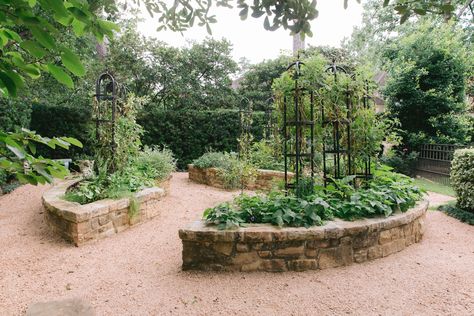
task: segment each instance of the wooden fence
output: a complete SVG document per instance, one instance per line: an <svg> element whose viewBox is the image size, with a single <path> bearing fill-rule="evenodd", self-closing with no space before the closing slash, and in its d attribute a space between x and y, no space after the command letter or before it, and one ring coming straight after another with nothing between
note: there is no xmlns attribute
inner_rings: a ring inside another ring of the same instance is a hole
<svg viewBox="0 0 474 316"><path fill-rule="evenodd" d="M438 182L449 185L450 170L454 152L457 149L464 148L465 146L446 144L424 144L421 148L418 158L416 169L416 175Z"/></svg>

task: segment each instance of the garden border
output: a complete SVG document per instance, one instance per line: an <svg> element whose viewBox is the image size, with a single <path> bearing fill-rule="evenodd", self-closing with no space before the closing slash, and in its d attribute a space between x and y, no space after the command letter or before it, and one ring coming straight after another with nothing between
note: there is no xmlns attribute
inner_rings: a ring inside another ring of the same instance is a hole
<svg viewBox="0 0 474 316"><path fill-rule="evenodd" d="M63 200L67 189L81 180L81 178L76 178L71 180L61 181L43 194L42 201L45 212L46 221L53 231L68 241L73 243L78 246L116 234L135 225L149 220L158 215L159 211L156 206L156 202L166 195L169 189L170 177L161 183L162 188L156 187L146 188L138 192L134 195L139 203L139 210L137 214L131 215L129 211L130 201L129 197L115 200L109 199L105 199L82 205L78 203Z"/></svg>
<svg viewBox="0 0 474 316"><path fill-rule="evenodd" d="M249 190L270 190L275 187L278 181L285 181L285 175L284 171L269 170L263 169L257 169L257 176L254 182L249 183L245 183L245 188ZM194 182L207 185L218 188L226 189L224 184L222 180L217 176L218 168L210 167L212 168L200 168L196 167L192 164L188 164L188 171L189 179ZM288 173L289 179L292 179L295 175L292 173Z"/></svg>
<svg viewBox="0 0 474 316"><path fill-rule="evenodd" d="M340 220L329 221L323 226L289 228L281 228L267 224L253 224L233 230L219 230L214 226L206 225L204 221L198 221L179 231L179 235L183 245L183 270L246 271L258 271L279 272L291 270L300 271L322 269L349 265L388 256L420 241L424 233L425 217L429 204L426 200L419 203L413 208L403 213L398 213L389 217L364 219L351 222Z"/></svg>

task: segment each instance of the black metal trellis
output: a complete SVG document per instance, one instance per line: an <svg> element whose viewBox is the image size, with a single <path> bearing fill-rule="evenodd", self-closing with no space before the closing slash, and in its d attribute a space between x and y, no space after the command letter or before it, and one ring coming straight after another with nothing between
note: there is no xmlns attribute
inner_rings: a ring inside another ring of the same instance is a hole
<svg viewBox="0 0 474 316"><path fill-rule="evenodd" d="M112 74L108 72L105 72L100 75L96 81L96 93L94 96L96 109L95 110L95 115L94 120L96 124L96 137L97 143L110 148L112 155L114 154L116 149L115 136L115 123L118 112L117 106L119 95L119 87L117 82ZM104 139L107 140L109 135L104 135L104 133L110 134L110 140L108 144L104 144ZM113 165L110 169L114 169Z"/></svg>
<svg viewBox="0 0 474 316"><path fill-rule="evenodd" d="M240 132L241 138L245 136L245 135L249 135L251 134L252 122L252 113L253 115L252 103L248 98L244 97L240 100L239 107L239 112L240 128ZM247 154L241 152L242 150L239 145L239 156Z"/></svg>
<svg viewBox="0 0 474 316"><path fill-rule="evenodd" d="M352 174L351 140L351 127L350 129L352 105L350 98L350 92L348 88L346 90L346 98L345 103L347 112L346 117L339 116L339 112L334 103L332 118L327 118L325 113L324 104L321 104L321 121L323 127L330 126L332 127L332 143L328 144L324 132L322 141L323 153L323 177L324 183L326 186L330 178L328 175L328 156L332 156L334 173L331 175L335 179L339 179L343 178L344 174L342 171L341 164L343 156L346 156L347 160L347 176ZM334 61L325 71L333 75L335 84L337 82L339 73L347 74L347 71L342 67L338 65L336 65ZM347 136L345 144L341 144L341 133L345 126Z"/></svg>
<svg viewBox="0 0 474 316"><path fill-rule="evenodd" d="M332 141L328 143L324 133L322 144L323 146L323 177L325 186L332 179L340 179L346 176L354 175L357 178L366 180L372 177L371 168L371 160L370 156L363 160L363 169L360 173L355 162L351 148L352 136L351 125L353 121L352 115L355 108L361 106L366 109L370 107L371 98L369 88L369 83L366 79L364 83L364 94L362 98L362 105L360 104L360 100L356 100L357 104L353 105L353 95L348 83L346 87L345 96L345 116L340 114L335 103L332 111L333 117L327 118L325 114L324 105L321 105L321 119L323 127L331 126ZM339 73L349 74L343 66L336 65L334 61L325 71L333 75L335 84L337 82ZM333 173L328 172L328 159L332 159L333 163ZM345 142L341 145L341 134L345 128L346 133ZM357 75L353 74L350 79L355 80ZM343 169L344 157L346 161L345 171Z"/></svg>
<svg viewBox="0 0 474 316"><path fill-rule="evenodd" d="M366 160L365 158L364 165L364 172L362 173L356 173L356 176L363 179L367 180L372 177L371 166L371 158L369 155ZM370 102L370 101L374 102L370 95L369 84L368 80L365 80L364 85L363 108L367 109L371 107ZM372 105L373 107L376 105Z"/></svg>
<svg viewBox="0 0 474 316"><path fill-rule="evenodd" d="M274 127L273 110L274 110L273 106L274 102L274 98L270 96L270 98L266 100L265 117L265 139L269 140L271 137L274 131Z"/></svg>
<svg viewBox="0 0 474 316"><path fill-rule="evenodd" d="M308 90L300 85L301 66L305 64L298 60L290 65L286 71L293 69L294 73L294 87L292 91L293 103L292 107L289 106L289 101L287 96L284 97L283 104L283 120L284 146L283 151L284 155L285 177L285 186L286 192L294 190L298 197L301 193L302 188L299 181L305 176L309 176L312 188L314 181L314 154L315 150L314 145L314 94L312 90ZM294 172L294 180L290 181L288 174L291 168ZM305 111L305 103L309 104L309 119ZM309 138L305 132L309 127ZM309 139L309 147L308 144L308 137Z"/></svg>

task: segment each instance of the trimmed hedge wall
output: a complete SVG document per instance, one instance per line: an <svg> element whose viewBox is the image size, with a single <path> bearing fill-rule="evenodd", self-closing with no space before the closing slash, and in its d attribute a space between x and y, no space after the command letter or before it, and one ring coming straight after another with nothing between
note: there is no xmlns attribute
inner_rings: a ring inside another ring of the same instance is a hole
<svg viewBox="0 0 474 316"><path fill-rule="evenodd" d="M451 169L451 183L456 193L458 206L463 209L474 213L474 147L469 149L460 149L455 151Z"/></svg>
<svg viewBox="0 0 474 316"><path fill-rule="evenodd" d="M91 155L92 151L93 141L91 137L91 133L93 126L91 119L91 109L87 107L50 106L39 104L35 104L32 109L30 129L35 131L41 135L46 137L63 136L73 137L81 141L84 145L83 149L73 146L68 151L61 148L52 150L45 146L38 148L38 153L53 159L69 158L73 158L77 159L86 156Z"/></svg>
<svg viewBox="0 0 474 316"><path fill-rule="evenodd" d="M153 145L166 146L171 149L178 160L178 165L182 170L188 164L211 148L217 151L237 151L238 146L237 139L240 134L240 119L238 110L198 111L194 110L144 112L140 114L138 122L144 127L145 131L141 141L147 145ZM84 149L71 147L69 151L59 149L55 151L44 148L39 153L54 158L71 158L75 159L92 153L93 139L91 139L91 132L94 126L91 120L91 109L86 107L48 106L38 104L33 106L30 128L45 136L68 136L78 138L84 145ZM264 112L254 112L252 133L257 140L262 137L265 124Z"/></svg>
<svg viewBox="0 0 474 316"><path fill-rule="evenodd" d="M187 110L183 111L158 111L151 113L142 115L138 122L145 128L145 133L142 139L145 145L165 145L172 150L178 160L178 167L182 169L194 159L199 157L209 149L217 151L237 151L238 147L237 139L240 134L240 119L238 110L228 110L206 111ZM254 112L252 132L256 140L262 138L264 127L264 112Z"/></svg>

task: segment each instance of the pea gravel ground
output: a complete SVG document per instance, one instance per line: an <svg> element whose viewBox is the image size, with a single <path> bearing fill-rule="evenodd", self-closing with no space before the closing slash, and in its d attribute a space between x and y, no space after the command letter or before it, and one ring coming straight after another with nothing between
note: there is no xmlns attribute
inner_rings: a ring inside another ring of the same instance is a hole
<svg viewBox="0 0 474 316"><path fill-rule="evenodd" d="M198 219L204 209L231 198L235 194L188 182L186 173L178 173L173 176L170 194L161 202L161 215L150 221L107 239L78 248L66 243L49 233L43 218L41 195L48 187L22 186L9 195L0 197L0 315L22 315L31 303L69 298L80 298L93 305L98 315L366 315L474 315L474 226L469 226L436 211L430 211L427 217L427 229L423 241L389 257L370 262L339 268L298 273L206 273L181 271L181 246L177 230L190 221Z"/></svg>

